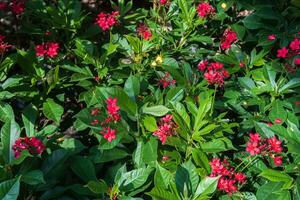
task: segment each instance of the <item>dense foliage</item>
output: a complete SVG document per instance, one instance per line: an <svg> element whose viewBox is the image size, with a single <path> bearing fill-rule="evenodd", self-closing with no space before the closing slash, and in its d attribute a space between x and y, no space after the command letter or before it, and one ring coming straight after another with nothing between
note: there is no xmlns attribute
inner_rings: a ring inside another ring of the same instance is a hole
<svg viewBox="0 0 300 200"><path fill-rule="evenodd" d="M134 200L150 199L163 200L197 200L212 199L279 200L300 199L300 136L299 123L300 101L300 0L144 0L93 1L85 0L1 0L0 5L0 110L1 144L0 159L0 199L46 200L50 199L69 200L107 199Z"/></svg>

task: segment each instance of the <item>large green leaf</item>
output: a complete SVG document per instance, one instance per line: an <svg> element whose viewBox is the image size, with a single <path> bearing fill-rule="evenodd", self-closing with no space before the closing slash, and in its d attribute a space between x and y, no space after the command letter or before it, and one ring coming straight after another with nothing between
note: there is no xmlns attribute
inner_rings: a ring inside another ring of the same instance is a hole
<svg viewBox="0 0 300 200"><path fill-rule="evenodd" d="M170 184L170 183L174 181L174 178L171 172L166 169L162 167L157 163L156 170L154 177L154 181L155 187L159 187L165 189L167 189Z"/></svg>
<svg viewBox="0 0 300 200"><path fill-rule="evenodd" d="M205 178L200 182L194 195L195 196L201 195L202 196L211 194L215 191L217 187L218 181L220 177L207 177Z"/></svg>
<svg viewBox="0 0 300 200"><path fill-rule="evenodd" d="M147 193L145 193L153 198L153 200L179 200L176 195L170 192L163 189L163 188L156 187L154 188L149 192Z"/></svg>
<svg viewBox="0 0 300 200"><path fill-rule="evenodd" d="M107 185L104 181L100 180L101 181L89 181L87 185L86 185L93 193L98 194L104 193L108 190L108 186Z"/></svg>
<svg viewBox="0 0 300 200"><path fill-rule="evenodd" d="M5 123L1 129L1 140L3 148L2 153L4 157L4 159L6 163L10 163L12 162L14 158L13 145L14 145L16 140L19 138L20 134L20 130L19 126L14 120L13 118Z"/></svg>
<svg viewBox="0 0 300 200"><path fill-rule="evenodd" d="M128 156L129 154L124 150L117 148L110 149L108 150L104 150L96 148L93 148L91 151L91 158L94 163L103 163L111 161L116 161L116 160L124 158Z"/></svg>
<svg viewBox="0 0 300 200"><path fill-rule="evenodd" d="M20 177L18 177L18 178L5 181L0 183L0 199L3 200L17 200L18 196L19 196L20 182Z"/></svg>
<svg viewBox="0 0 300 200"><path fill-rule="evenodd" d="M76 156L71 159L71 168L74 173L84 181L86 182L94 180L97 180L95 169L94 165L93 164L88 158L80 156Z"/></svg>
<svg viewBox="0 0 300 200"><path fill-rule="evenodd" d="M52 120L57 123L59 123L62 115L64 111L63 107L60 105L56 103L55 103L53 99L47 99L45 103L43 103L43 112L46 117Z"/></svg>
<svg viewBox="0 0 300 200"><path fill-rule="evenodd" d="M146 116L143 121L144 126L146 129L147 130L151 132L153 132L158 129L158 128L155 118L150 116Z"/></svg>
<svg viewBox="0 0 300 200"><path fill-rule="evenodd" d="M118 180L118 185L121 191L129 191L134 190L142 186L147 180L152 170L151 168L140 168L122 174L122 175L119 181Z"/></svg>
<svg viewBox="0 0 300 200"><path fill-rule="evenodd" d="M285 182L284 188L289 188L293 182L293 178L283 172L270 169L264 169L259 175L271 181L276 182Z"/></svg>
<svg viewBox="0 0 300 200"><path fill-rule="evenodd" d="M26 183L26 184L33 185L41 184L45 183L44 176L43 177L43 172L39 170L34 170L32 171L26 172L26 173L22 175L21 180L22 181Z"/></svg>
<svg viewBox="0 0 300 200"><path fill-rule="evenodd" d="M10 119L14 118L14 114L13 110L9 104L2 102L0 102L0 119L2 122L6 122L12 120Z"/></svg>
<svg viewBox="0 0 300 200"><path fill-rule="evenodd" d="M188 162L184 163L180 166L178 168L176 172L175 179L177 188L183 195L186 191L190 195L196 191L198 185L199 179L198 173L196 172L196 168L190 159ZM187 190L187 191L184 190L188 189Z"/></svg>
<svg viewBox="0 0 300 200"><path fill-rule="evenodd" d="M155 116L156 116L160 117L165 115L171 110L166 107L162 105L156 105L158 106L147 107L143 107L142 111L144 112L142 113L149 114Z"/></svg>
<svg viewBox="0 0 300 200"><path fill-rule="evenodd" d="M144 163L149 164L151 166L155 166L155 164L157 160L157 152L158 144L157 140L153 137L151 137L145 144L143 150L143 154L142 158Z"/></svg>
<svg viewBox="0 0 300 200"><path fill-rule="evenodd" d="M34 128L35 122L37 118L38 114L37 108L32 104L28 104L30 105L26 106L24 110L23 109L22 118L26 134L29 137L31 137L35 135L35 131Z"/></svg>

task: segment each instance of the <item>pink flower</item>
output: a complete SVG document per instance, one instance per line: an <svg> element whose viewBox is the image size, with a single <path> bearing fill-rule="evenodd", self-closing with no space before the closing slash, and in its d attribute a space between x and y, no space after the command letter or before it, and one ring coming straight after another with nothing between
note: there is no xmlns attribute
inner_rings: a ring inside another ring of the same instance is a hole
<svg viewBox="0 0 300 200"><path fill-rule="evenodd" d="M273 161L276 166L280 166L282 163L282 156L275 156L273 159Z"/></svg>
<svg viewBox="0 0 300 200"><path fill-rule="evenodd" d="M296 105L300 105L300 101L296 101L295 104Z"/></svg>
<svg viewBox="0 0 300 200"><path fill-rule="evenodd" d="M228 49L230 48L232 43L234 43L237 39L237 34L235 32L230 30L231 29L226 29L224 33L223 32L223 37L221 41L220 48L223 50Z"/></svg>
<svg viewBox="0 0 300 200"><path fill-rule="evenodd" d="M281 124L282 123L282 119L278 118L277 118L273 121L277 124Z"/></svg>
<svg viewBox="0 0 300 200"><path fill-rule="evenodd" d="M273 123L272 122L268 122L267 124L269 127L273 126Z"/></svg>
<svg viewBox="0 0 300 200"><path fill-rule="evenodd" d="M274 152L277 153L278 153L282 152L281 141L279 140L274 136L275 137L269 138L268 137L267 141L269 145L269 149Z"/></svg>
<svg viewBox="0 0 300 200"><path fill-rule="evenodd" d="M239 172L234 174L235 180L239 182L240 183L244 183L246 181L246 177L243 173Z"/></svg>
<svg viewBox="0 0 300 200"><path fill-rule="evenodd" d="M139 36L143 38L145 40L150 40L152 36L152 34L149 28L144 24L140 24L137 28L137 32Z"/></svg>
<svg viewBox="0 0 300 200"><path fill-rule="evenodd" d="M282 48L277 50L277 57L280 58L286 58L289 51L287 51L289 50L285 47Z"/></svg>
<svg viewBox="0 0 300 200"><path fill-rule="evenodd" d="M44 45L36 45L35 50L37 58L38 57L43 57L47 51L44 47Z"/></svg>
<svg viewBox="0 0 300 200"><path fill-rule="evenodd" d="M99 108L96 108L92 109L90 113L92 116L96 116L99 115L100 109Z"/></svg>
<svg viewBox="0 0 300 200"><path fill-rule="evenodd" d="M259 142L260 140L260 135L257 133L253 133L255 134L250 133L249 135L250 139L249 137L250 141L255 142Z"/></svg>
<svg viewBox="0 0 300 200"><path fill-rule="evenodd" d="M166 161L170 159L169 156L165 155L162 157L162 161Z"/></svg>
<svg viewBox="0 0 300 200"><path fill-rule="evenodd" d="M276 35L275 34L272 34L268 35L268 40L270 40L271 41L276 39Z"/></svg>
<svg viewBox="0 0 300 200"><path fill-rule="evenodd" d="M296 65L300 65L300 58L296 58L294 61L295 66Z"/></svg>
<svg viewBox="0 0 300 200"><path fill-rule="evenodd" d="M95 119L91 122L91 125L95 126L96 125L99 123L99 120Z"/></svg>
<svg viewBox="0 0 300 200"><path fill-rule="evenodd" d="M250 155L256 155L260 153L261 151L260 146L258 142L249 141L247 144L246 151L249 152Z"/></svg>
<svg viewBox="0 0 300 200"><path fill-rule="evenodd" d="M116 135L116 130L112 129L108 127L105 127L100 133L104 135L104 137L107 141L112 142L115 138L116 140L116 136L115 133Z"/></svg>
<svg viewBox="0 0 300 200"><path fill-rule="evenodd" d="M0 10L5 10L7 7L7 3L3 2L0 2Z"/></svg>
<svg viewBox="0 0 300 200"><path fill-rule="evenodd" d="M203 71L201 72L205 71L209 64L210 63L206 60L201 61L198 65L198 70Z"/></svg>
<svg viewBox="0 0 300 200"><path fill-rule="evenodd" d="M221 177L218 182L217 188L220 190L224 191L230 195L233 193L237 192L237 186L235 185L236 181L234 180Z"/></svg>
<svg viewBox="0 0 300 200"><path fill-rule="evenodd" d="M289 46L291 50L295 51L300 50L300 40L297 38L295 38L290 44Z"/></svg>
<svg viewBox="0 0 300 200"><path fill-rule="evenodd" d="M198 16L203 18L207 17L207 16L215 13L215 8L214 8L207 2L202 2L204 3L200 3L197 8L196 11L197 9Z"/></svg>
<svg viewBox="0 0 300 200"><path fill-rule="evenodd" d="M5 36L1 35L0 36L0 55L6 53L4 52L12 46L8 44L9 43L4 42Z"/></svg>
<svg viewBox="0 0 300 200"><path fill-rule="evenodd" d="M119 12L117 11L115 11L110 14L102 12L98 14L97 18L96 19L96 24L104 31L108 30L110 27L114 26L117 22L117 18L119 14Z"/></svg>

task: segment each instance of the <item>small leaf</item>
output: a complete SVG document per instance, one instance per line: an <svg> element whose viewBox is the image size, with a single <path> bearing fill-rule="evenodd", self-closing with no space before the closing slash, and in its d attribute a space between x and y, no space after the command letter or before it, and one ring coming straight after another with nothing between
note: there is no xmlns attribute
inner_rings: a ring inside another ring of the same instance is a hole
<svg viewBox="0 0 300 200"><path fill-rule="evenodd" d="M64 111L63 107L60 105L56 103L55 103L53 99L47 99L45 103L43 103L43 112L46 117L52 120L58 124Z"/></svg>
<svg viewBox="0 0 300 200"><path fill-rule="evenodd" d="M44 176L43 177L43 172L39 170L32 170L34 171L30 171L22 175L21 180L22 181L26 183L27 184L31 185L35 185L45 183Z"/></svg>
<svg viewBox="0 0 300 200"><path fill-rule="evenodd" d="M143 113L148 114L155 116L156 116L160 117L165 115L171 110L166 107L162 105L157 105L159 106L145 107L142 109Z"/></svg>
<svg viewBox="0 0 300 200"><path fill-rule="evenodd" d="M146 116L143 121L144 126L148 131L153 132L158 129L157 124L155 118L150 116Z"/></svg>
<svg viewBox="0 0 300 200"><path fill-rule="evenodd" d="M87 185L85 186L88 187L93 193L98 194L99 194L107 192L108 188L107 184L102 180L98 181L89 181Z"/></svg>

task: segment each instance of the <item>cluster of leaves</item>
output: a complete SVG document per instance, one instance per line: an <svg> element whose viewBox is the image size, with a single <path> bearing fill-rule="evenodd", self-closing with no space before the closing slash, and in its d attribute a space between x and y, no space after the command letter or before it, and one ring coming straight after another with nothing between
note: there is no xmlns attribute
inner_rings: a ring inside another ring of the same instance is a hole
<svg viewBox="0 0 300 200"><path fill-rule="evenodd" d="M270 199L287 200L300 198L300 136L299 123L300 101L300 70L292 63L293 73L286 66L287 60L276 58L276 50L288 45L300 31L300 2L296 0L212 0L206 1L216 10L208 17L197 16L197 6L204 1L185 0L113 1L95 1L59 0L55 1L37 0L26 0L24 12L15 14L4 9L0 11L1 23L6 42L12 46L4 52L0 50L0 124L1 128L0 151L0 199L13 200L17 199L64 200L112 199L133 200L149 199L166 200L238 199L259 200ZM231 166L245 174L247 179L236 192L228 194L218 188L219 176L211 176L210 161L214 158L227 159ZM251 156L245 149L250 134L258 132L262 138L277 137L282 143L282 164L277 166L269 158L259 155ZM230 75L222 85L210 85L197 67L200 61L221 62ZM121 117L120 122L109 125L116 131L116 138L110 142L100 133L105 128L99 122L105 121L107 101L109 97L117 99ZM24 137L40 139L46 148L41 154L34 153L24 148L16 158L14 152L16 141ZM168 114L172 116L177 131L163 143L153 133L159 129L159 120ZM103 31L95 22L99 12L110 13L118 10L117 24ZM36 56L36 45L54 41L59 45L58 56ZM225 29L236 32L237 40L226 50L220 48ZM151 32L146 39L136 32L141 23ZM165 77L177 80L162 86ZM99 109L99 115L91 114L95 109ZM270 34L277 36L268 40Z"/></svg>

